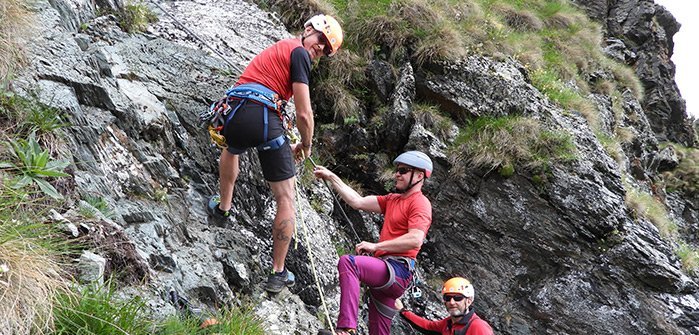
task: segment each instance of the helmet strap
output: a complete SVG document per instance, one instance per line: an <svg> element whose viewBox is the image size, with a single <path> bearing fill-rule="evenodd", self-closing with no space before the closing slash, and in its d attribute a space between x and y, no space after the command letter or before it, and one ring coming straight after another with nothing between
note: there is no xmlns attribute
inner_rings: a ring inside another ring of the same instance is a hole
<svg viewBox="0 0 699 335"><path fill-rule="evenodd" d="M414 170L413 170L409 173L411 173L411 176L407 186L404 191L403 189L402 191L396 188L397 193L406 193L416 185L424 180L424 178L422 178L414 182L413 183L414 174Z"/></svg>

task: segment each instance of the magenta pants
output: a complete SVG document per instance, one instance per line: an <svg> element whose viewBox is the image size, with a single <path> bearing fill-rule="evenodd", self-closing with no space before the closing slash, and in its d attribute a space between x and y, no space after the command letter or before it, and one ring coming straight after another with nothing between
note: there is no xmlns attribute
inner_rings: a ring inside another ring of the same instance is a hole
<svg viewBox="0 0 699 335"><path fill-rule="evenodd" d="M400 278L396 275L396 283L381 290L372 289L372 287L380 287L387 283L389 276L387 265L383 260L375 257L365 256L344 255L339 258L338 266L340 289L341 289L340 308L337 324L337 328L346 328L357 329L360 286L360 282L368 286L372 296L384 305L395 308L395 300L401 296L408 285L410 278ZM391 319L380 314L374 305L373 301L369 298L369 335L386 335L390 334Z"/></svg>

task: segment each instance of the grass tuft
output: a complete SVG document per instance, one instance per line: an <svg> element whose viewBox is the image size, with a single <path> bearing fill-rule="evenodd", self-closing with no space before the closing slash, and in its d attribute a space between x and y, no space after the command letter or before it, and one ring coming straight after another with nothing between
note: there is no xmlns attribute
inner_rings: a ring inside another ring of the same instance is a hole
<svg viewBox="0 0 699 335"><path fill-rule="evenodd" d="M56 233L50 225L33 223L20 218L32 217L34 215L26 210L28 196L22 192L1 185L0 198L0 316L0 328L11 334L41 333L51 328L53 323L52 312L54 305L54 296L67 288L62 278L64 266L57 261L66 250L64 244L55 239Z"/></svg>
<svg viewBox="0 0 699 335"><path fill-rule="evenodd" d="M505 171L510 175L515 171L509 171L519 167L536 173L547 172L552 164L571 161L576 159L576 149L569 133L542 129L538 121L530 118L511 116L497 118L487 117L481 117L472 121L460 134L456 141L451 154L453 166L473 166L494 170L502 167L506 167Z"/></svg>
<svg viewBox="0 0 699 335"><path fill-rule="evenodd" d="M677 233L677 225L669 216L668 212L661 200L646 192L640 190L630 185L625 184L626 194L625 201L628 208L632 210L635 215L646 218L656 226L661 236L665 238L673 238Z"/></svg>
<svg viewBox="0 0 699 335"><path fill-rule="evenodd" d="M685 147L679 144L671 143L670 146L672 146L679 157L680 162L678 166L671 171L667 171L662 174L667 186L667 190L671 192L676 191L681 191L690 197L699 198L699 149Z"/></svg>
<svg viewBox="0 0 699 335"><path fill-rule="evenodd" d="M453 129L455 129L455 125L451 119L441 113L438 106L422 103L418 103L413 106L413 112L416 118L425 128L429 130L439 138L444 141L452 136Z"/></svg>
<svg viewBox="0 0 699 335"><path fill-rule="evenodd" d="M110 280L103 285L89 284L78 292L65 292L57 296L54 314L56 335L89 334L117 334L131 335L150 334L150 324L144 316L145 305L138 296L127 300L119 300L114 296L115 290Z"/></svg>
<svg viewBox="0 0 699 335"><path fill-rule="evenodd" d="M128 33L145 32L149 23L158 22L158 17L142 0L137 2L133 2L127 3L125 7L121 11L116 14L121 28Z"/></svg>
<svg viewBox="0 0 699 335"><path fill-rule="evenodd" d="M692 275L696 274L697 268L699 268L699 249L688 244L684 242L678 242L679 245L675 252L680 259L683 269Z"/></svg>
<svg viewBox="0 0 699 335"><path fill-rule="evenodd" d="M13 74L18 67L26 63L24 52L22 47L24 43L22 39L29 36L33 28L33 22L30 14L25 5L26 0L3 0L0 6L0 56L0 90L4 89Z"/></svg>
<svg viewBox="0 0 699 335"><path fill-rule="evenodd" d="M175 316L169 318L162 323L158 328L157 334L167 335L172 334L229 334L252 335L262 335L268 333L262 324L262 320L253 313L252 309L245 307L239 308L231 308L225 309L216 315L209 319L212 325L202 329L202 323L199 319L190 317L186 318L182 318Z"/></svg>

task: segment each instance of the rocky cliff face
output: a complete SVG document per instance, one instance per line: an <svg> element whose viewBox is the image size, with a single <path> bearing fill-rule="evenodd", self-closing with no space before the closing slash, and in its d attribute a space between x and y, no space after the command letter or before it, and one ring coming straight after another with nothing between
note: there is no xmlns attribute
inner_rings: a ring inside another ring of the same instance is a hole
<svg viewBox="0 0 699 335"><path fill-rule="evenodd" d="M634 64L646 87L646 98L639 102L630 94L624 97L623 126L634 129L636 140L624 146L623 158L611 159L583 118L560 110L532 86L523 67L513 61L471 56L458 63L430 64L418 69L406 62L397 75L374 76L371 86L390 103L383 121L367 129L355 124L318 129L316 137L326 151L335 153L333 167L341 174L361 181L369 192L382 191L381 170L394 155L405 149L420 149L432 156L437 167L425 191L434 205L434 221L419 260L426 298L412 306L432 317L443 316L435 284L455 273L473 280L477 291L475 309L501 334L699 334L699 296L695 277L684 272L671 244L649 220L636 216L625 206L625 183L649 190L648 180L659 173L657 140L669 139L688 144L693 142L692 128L687 128L684 104L672 79L671 36L678 28L671 16L650 1L581 1L591 16L607 23L607 36L621 40L624 59ZM299 231L287 260L300 282L291 290L269 298L261 288L271 263L271 226L274 205L253 150L243 156L235 199L236 223L223 228L208 223L203 202L217 187L217 149L210 147L206 132L198 125L197 114L222 95L251 57L276 40L290 36L275 15L243 1L179 1L160 4L174 17L227 57L230 64L208 54L166 15L145 34L126 35L111 16L97 16L92 1L53 0L36 3L42 29L29 46L32 63L13 85L17 89L65 112L71 125L66 132L64 149L74 161L75 199L89 195L104 197L115 211L115 216L83 223L82 234L120 236L133 252L125 253L98 244L97 253L108 258L115 272L128 272L133 285L123 288L123 293L144 295L155 315L173 314L176 308L166 298L173 290L206 307L251 300L272 334L314 334L321 325L320 300L310 264L314 264L332 315L337 315L337 251L355 242L344 221L334 214L332 198L322 184L299 177ZM543 127L571 133L579 157L573 162L554 166L544 182L525 171L506 178L496 173L468 168L456 169L446 148L453 137L432 133L428 124L412 112L416 99L432 101L454 115L524 115L538 120ZM667 202L683 234L695 235L699 222L699 204L670 195ZM349 212L362 239L376 240L380 218ZM393 333L412 333L399 320ZM62 214L69 220L82 220L74 210ZM213 10L218 21L205 20ZM98 3L103 8L121 4ZM609 115L606 124L617 122Z"/></svg>
<svg viewBox="0 0 699 335"><path fill-rule="evenodd" d="M675 67L670 59L673 52L673 35L678 32L681 26L663 6L655 4L653 0L626 0L618 1L574 0L586 10L589 16L602 24L605 29L609 54L621 61L633 66L642 82L645 90L645 97L642 103L644 111L658 139L662 141L669 140L691 146L695 143L694 133L691 123L687 121L686 105L674 80Z"/></svg>

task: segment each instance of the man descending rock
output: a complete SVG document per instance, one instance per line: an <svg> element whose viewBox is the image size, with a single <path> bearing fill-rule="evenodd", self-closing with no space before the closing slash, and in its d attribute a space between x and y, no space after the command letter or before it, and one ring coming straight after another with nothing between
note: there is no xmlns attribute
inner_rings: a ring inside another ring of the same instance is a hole
<svg viewBox="0 0 699 335"><path fill-rule="evenodd" d="M357 255L342 255L338 264L339 279L341 292L340 305L336 334L356 334L359 300L360 282L368 286L369 304L369 334L374 335L389 335L392 318L397 311L393 308L396 299L401 296L411 283L415 264L415 259L431 224L432 214L431 204L421 191L425 179L431 175L433 166L429 157L420 151L408 151L398 156L394 161L396 168L394 175L397 192L381 196L362 196L343 182L339 177L324 167L317 167L314 171L315 177L330 181L333 187L348 204L356 209L384 214L384 221L378 243L362 241L354 247ZM323 330L318 334L331 334Z"/></svg>
<svg viewBox="0 0 699 335"><path fill-rule="evenodd" d="M286 286L293 286L295 279L293 273L285 269L285 259L295 223L295 210L293 200L295 180L295 168L293 156L310 157L314 124L309 91L309 79L312 59L335 55L343 40L343 33L339 24L333 17L325 15L315 15L305 23L303 33L296 38L279 41L256 56L247 67L236 84L227 92L227 96L221 104L225 121L222 132L228 149L222 151L219 164L220 182L220 196L216 195L211 198L208 205L209 214L216 220L226 222L231 216L233 191L239 172L239 156L249 148L257 149L264 176L270 186L276 202L276 215L272 226L273 248L273 273L268 279L265 288L268 292L278 293ZM283 106L293 95L295 104L297 125L301 136L301 144L290 145L282 118Z"/></svg>
<svg viewBox="0 0 699 335"><path fill-rule="evenodd" d="M400 315L405 319L414 327L423 333L449 335L493 335L493 331L489 324L478 316L473 309L469 310L470 305L473 303L475 292L472 284L466 279L459 277L449 279L444 285L442 289L442 295L445 306L450 316L438 321L431 321L418 316L404 308L400 300L397 300L395 305L400 311Z"/></svg>

